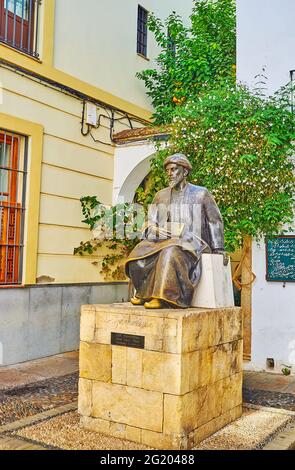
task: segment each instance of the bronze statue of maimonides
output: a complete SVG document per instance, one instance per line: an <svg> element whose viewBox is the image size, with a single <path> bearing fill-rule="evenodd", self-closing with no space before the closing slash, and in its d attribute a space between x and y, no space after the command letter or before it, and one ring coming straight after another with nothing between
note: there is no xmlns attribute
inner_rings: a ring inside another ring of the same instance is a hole
<svg viewBox="0 0 295 470"><path fill-rule="evenodd" d="M177 308L186 308L191 306L193 294L201 276L201 253L206 250L215 253L224 253L224 234L222 217L213 197L206 188L188 183L186 179L192 168L187 158L181 154L176 154L167 158L163 164L169 180L169 187L157 192L149 213L148 223L145 229L145 239L136 246L129 256L126 262L126 274L131 280L135 289L135 294L130 301L135 305L143 305L147 308L159 308L171 306Z"/></svg>

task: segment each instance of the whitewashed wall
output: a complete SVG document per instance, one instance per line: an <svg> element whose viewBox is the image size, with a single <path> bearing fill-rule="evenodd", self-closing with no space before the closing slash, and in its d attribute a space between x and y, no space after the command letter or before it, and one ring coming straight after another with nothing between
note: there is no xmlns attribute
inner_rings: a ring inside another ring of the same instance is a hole
<svg viewBox="0 0 295 470"><path fill-rule="evenodd" d="M237 27L238 31L237 42L237 67L238 79L252 86L258 80L254 77L261 72L264 66L267 79L267 88L270 94L289 81L290 74L290 70L295 69L295 58L294 54L295 46L295 30L294 26L295 10L295 0L237 0Z"/></svg>
<svg viewBox="0 0 295 470"><path fill-rule="evenodd" d="M113 204L120 202L130 202L133 200L136 190L150 170L150 160L155 152L155 147L151 142L146 141L117 146L115 150L114 163Z"/></svg>
<svg viewBox="0 0 295 470"><path fill-rule="evenodd" d="M267 77L267 92L271 94L289 81L290 70L295 69L295 30L294 26L295 10L295 0L237 0L237 73L238 79L252 86L257 79L253 78L265 67L265 73ZM286 364L293 363L295 368L295 283L287 283L283 288L283 283L267 282L265 278L265 249L263 241L260 245L254 244L253 249L253 271L257 277L253 285L252 310L252 362L249 367L265 368L266 358L274 358L278 369L281 361Z"/></svg>

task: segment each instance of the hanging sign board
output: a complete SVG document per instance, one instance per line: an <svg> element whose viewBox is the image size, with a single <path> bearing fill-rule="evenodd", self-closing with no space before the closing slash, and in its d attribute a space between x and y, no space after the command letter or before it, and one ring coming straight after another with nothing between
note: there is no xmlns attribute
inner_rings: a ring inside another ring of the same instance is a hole
<svg viewBox="0 0 295 470"><path fill-rule="evenodd" d="M280 236L269 239L266 240L266 280L276 282L295 282L295 236L290 235L288 236Z"/></svg>

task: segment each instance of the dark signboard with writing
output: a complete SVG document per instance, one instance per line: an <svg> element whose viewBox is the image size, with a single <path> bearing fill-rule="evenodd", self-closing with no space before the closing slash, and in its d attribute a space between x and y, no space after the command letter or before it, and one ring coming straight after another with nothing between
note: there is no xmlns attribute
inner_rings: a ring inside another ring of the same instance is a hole
<svg viewBox="0 0 295 470"><path fill-rule="evenodd" d="M117 333L111 332L111 344L114 345L123 346L141 349L144 349L145 337L143 336L134 335L121 333Z"/></svg>
<svg viewBox="0 0 295 470"><path fill-rule="evenodd" d="M266 240L266 280L268 281L295 282L295 236L280 236Z"/></svg>

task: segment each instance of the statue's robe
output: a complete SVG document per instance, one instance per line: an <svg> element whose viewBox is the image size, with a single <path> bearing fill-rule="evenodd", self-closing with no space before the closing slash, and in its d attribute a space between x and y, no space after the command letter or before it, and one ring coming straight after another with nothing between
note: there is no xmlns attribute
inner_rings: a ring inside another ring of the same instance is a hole
<svg viewBox="0 0 295 470"><path fill-rule="evenodd" d="M145 239L136 246L129 256L126 262L126 274L131 280L136 291L136 297L147 300L152 298L156 298L167 302L172 306L184 308L190 307L195 288L201 278L201 255L204 250L224 250L223 221L219 210L213 197L206 188L193 185L188 183L182 191L177 191L166 188L156 194L152 208L149 212L148 224L145 230ZM173 236L165 239L156 238L152 227L167 228L167 222L174 222L182 225L183 231L180 237Z"/></svg>

